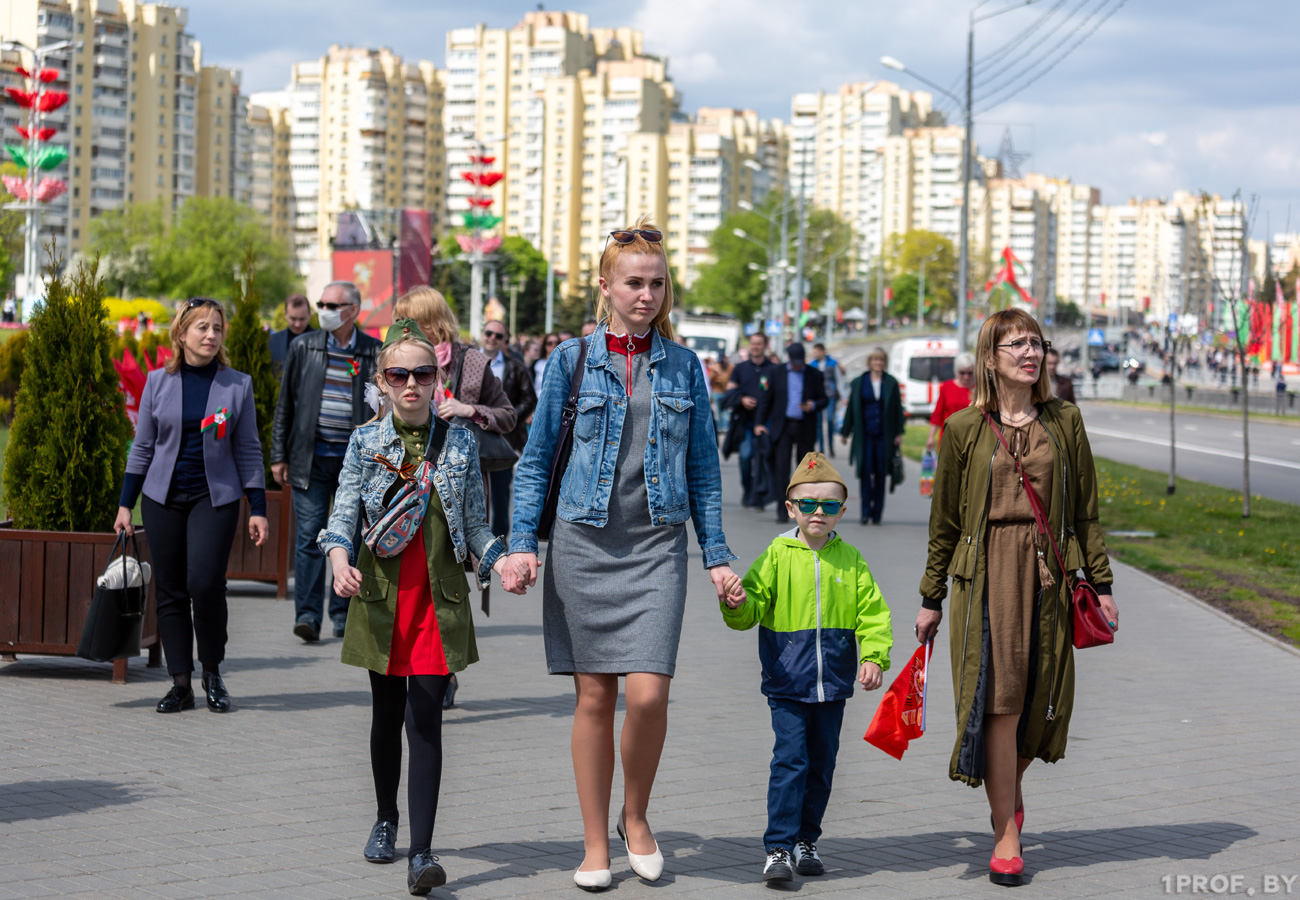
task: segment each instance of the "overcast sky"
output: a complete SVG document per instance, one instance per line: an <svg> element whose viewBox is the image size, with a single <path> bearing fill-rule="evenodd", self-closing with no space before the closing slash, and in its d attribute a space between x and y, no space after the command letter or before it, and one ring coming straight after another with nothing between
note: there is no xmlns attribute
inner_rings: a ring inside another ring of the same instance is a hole
<svg viewBox="0 0 1300 900"><path fill-rule="evenodd" d="M995 156L1006 126L1012 126L1016 151L1033 153L1023 168L1098 186L1105 204L1123 203L1131 196L1165 196L1178 188L1260 197L1253 237L1300 227L1300 42L1293 0L1039 0L976 27L976 61L987 60L976 78L977 140L982 153ZM563 7L586 12L595 27L631 24L644 30L648 52L666 56L687 112L701 105L745 107L788 121L792 94L882 77L919 89L924 86L879 65L881 55L893 55L924 76L962 93L968 0L596 0ZM315 0L205 0L189 3L191 32L204 44L205 62L243 69L245 91L283 88L294 60L320 56L332 42L388 47L408 58L443 62L446 30L482 22L495 27L514 25L532 5L488 0L471 5L445 0L378 0L368 3ZM1042 56L1059 63L1007 102L987 110L1000 83L1023 84L1025 67ZM1056 9L1038 31L1006 50L1010 40ZM1100 26L1067 57L1063 53L1100 22ZM992 0L983 9L998 10L1003 0Z"/></svg>

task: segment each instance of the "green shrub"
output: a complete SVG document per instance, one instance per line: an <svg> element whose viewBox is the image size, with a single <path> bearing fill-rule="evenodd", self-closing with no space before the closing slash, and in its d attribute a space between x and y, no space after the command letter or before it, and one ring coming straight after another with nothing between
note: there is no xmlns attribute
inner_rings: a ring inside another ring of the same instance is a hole
<svg viewBox="0 0 1300 900"><path fill-rule="evenodd" d="M243 269L248 273L246 282L235 284L233 310L226 339L226 347L232 368L249 375L252 381L259 436L264 460L268 489L275 484L270 475L271 426L278 393L278 383L273 373L268 332L263 328L260 316L261 296L255 281L254 255L250 249Z"/></svg>
<svg viewBox="0 0 1300 900"><path fill-rule="evenodd" d="M17 528L59 531L109 531L116 515L118 496L132 433L110 356L117 343L112 327L106 322L103 287L95 263L81 264L69 279L51 265L47 297L31 317L23 372L6 453L3 481L12 518Z"/></svg>
<svg viewBox="0 0 1300 900"><path fill-rule="evenodd" d="M18 332L0 347L0 396L11 398L17 393L24 366L26 348L28 339L28 330Z"/></svg>

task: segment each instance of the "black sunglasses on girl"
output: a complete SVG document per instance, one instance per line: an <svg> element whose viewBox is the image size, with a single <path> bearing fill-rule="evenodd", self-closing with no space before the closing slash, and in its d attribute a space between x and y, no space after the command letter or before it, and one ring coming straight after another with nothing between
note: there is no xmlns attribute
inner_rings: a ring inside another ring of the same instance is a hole
<svg viewBox="0 0 1300 900"><path fill-rule="evenodd" d="M413 369L398 367L385 368L383 372L386 382L393 387L402 387L406 385L410 376L414 375L417 384L424 386L433 384L437 375L437 366L420 366Z"/></svg>
<svg viewBox="0 0 1300 900"><path fill-rule="evenodd" d="M610 232L610 237L615 241L621 244L631 244L635 239L638 234L646 241L650 243L658 243L662 241L662 233L657 231L637 229L629 229L627 230L618 230Z"/></svg>

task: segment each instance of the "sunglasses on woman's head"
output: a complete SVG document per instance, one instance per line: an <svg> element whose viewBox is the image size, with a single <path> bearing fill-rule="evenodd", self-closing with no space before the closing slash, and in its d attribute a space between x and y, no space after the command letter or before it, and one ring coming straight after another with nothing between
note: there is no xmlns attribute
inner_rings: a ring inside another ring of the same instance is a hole
<svg viewBox="0 0 1300 900"><path fill-rule="evenodd" d="M414 374L417 384L424 386L432 385L435 380L438 371L436 366L420 366L413 369L409 369L401 367L392 367L384 369L383 373L386 381L391 387L401 387L406 385L410 376Z"/></svg>
<svg viewBox="0 0 1300 900"><path fill-rule="evenodd" d="M634 240L638 234L646 241L650 243L658 243L662 241L662 233L658 231L638 229L630 229L626 230L618 230L610 232L610 237L619 244L631 244Z"/></svg>
<svg viewBox="0 0 1300 900"><path fill-rule="evenodd" d="M187 310L197 308L206 305L210 305L221 309L220 302L210 298L197 297L189 300L186 305Z"/></svg>
<svg viewBox="0 0 1300 900"><path fill-rule="evenodd" d="M805 499L798 499L792 501L803 515L813 515L820 506L824 514L828 516L834 516L839 514L844 505L844 501Z"/></svg>

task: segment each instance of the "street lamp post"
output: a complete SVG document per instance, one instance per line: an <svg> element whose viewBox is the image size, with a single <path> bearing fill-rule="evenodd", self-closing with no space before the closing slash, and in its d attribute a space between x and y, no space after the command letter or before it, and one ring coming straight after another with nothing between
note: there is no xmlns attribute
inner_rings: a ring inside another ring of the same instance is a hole
<svg viewBox="0 0 1300 900"><path fill-rule="evenodd" d="M958 350L963 353L967 348L967 320L969 261L969 223L970 189L973 130L973 69L974 27L977 23L1032 4L1039 0L1019 0L1011 5L979 17L976 12L992 0L980 0L971 7L969 15L964 99L908 68L897 59L888 56L880 58L882 65L900 72L905 72L957 102L963 110L965 134L962 163L962 207L959 225L958 318Z"/></svg>

